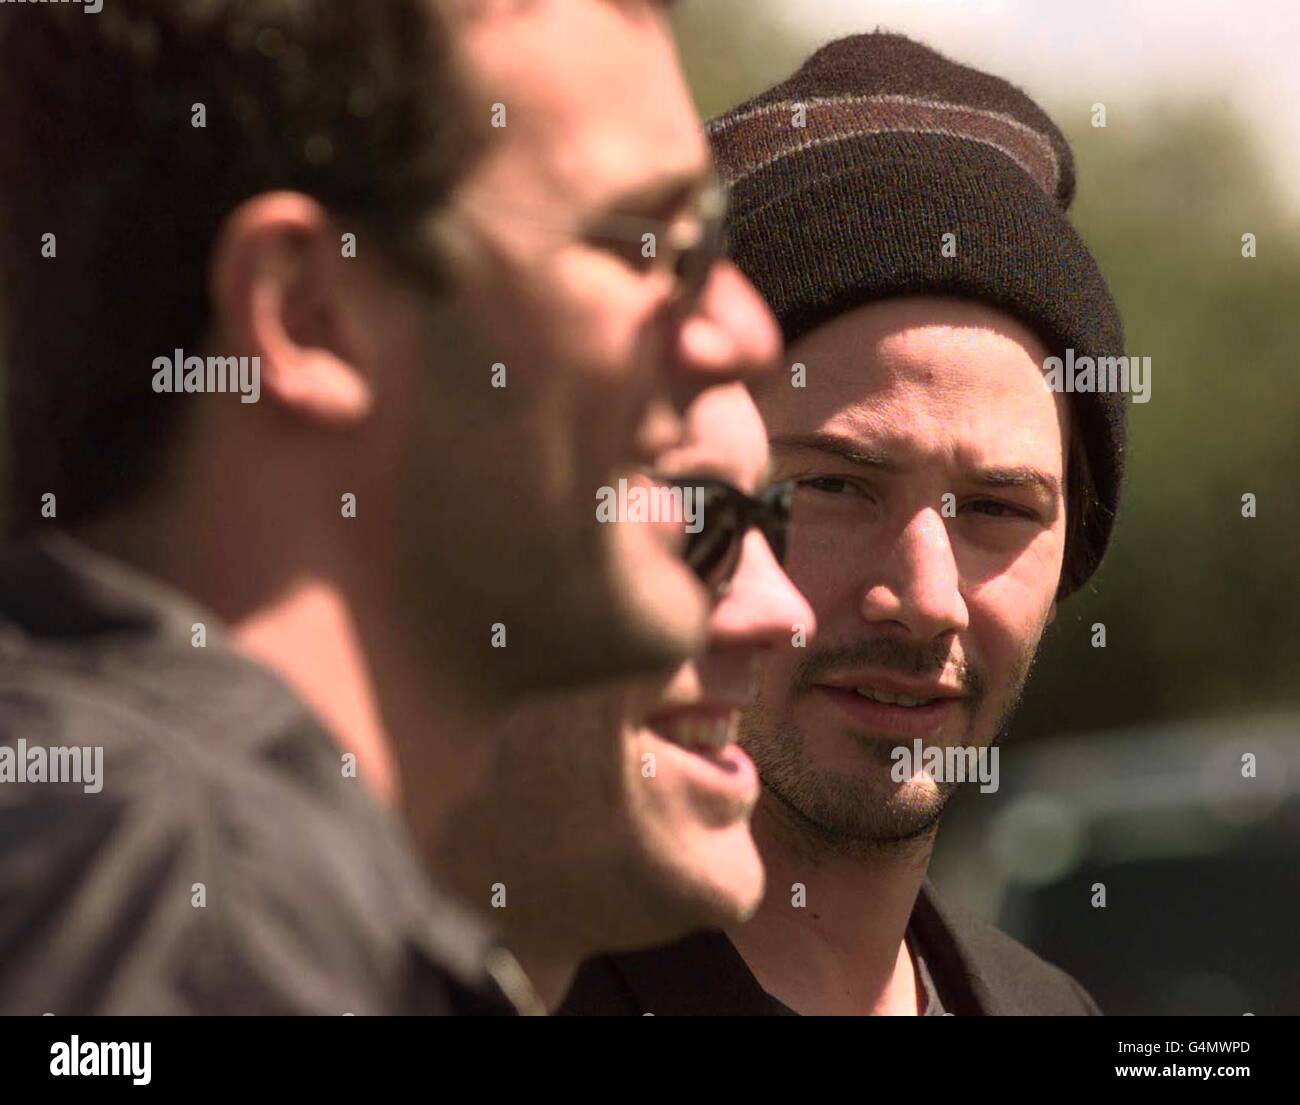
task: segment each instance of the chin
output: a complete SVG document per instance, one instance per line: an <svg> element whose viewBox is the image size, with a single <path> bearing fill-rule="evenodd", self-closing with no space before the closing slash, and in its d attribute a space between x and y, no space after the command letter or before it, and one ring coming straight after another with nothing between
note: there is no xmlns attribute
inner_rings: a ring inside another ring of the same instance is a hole
<svg viewBox="0 0 1300 1105"><path fill-rule="evenodd" d="M737 831L741 839L728 849L719 869L726 871L726 878L717 882L715 925L725 926L743 923L752 917L762 902L766 885L765 869L747 824Z"/></svg>
<svg viewBox="0 0 1300 1105"><path fill-rule="evenodd" d="M691 841L683 843L659 873L667 884L662 891L676 903L677 931L663 936L663 940L675 939L698 929L723 928L742 923L752 917L762 900L765 886L765 872L747 820L734 826L718 829L700 829Z"/></svg>

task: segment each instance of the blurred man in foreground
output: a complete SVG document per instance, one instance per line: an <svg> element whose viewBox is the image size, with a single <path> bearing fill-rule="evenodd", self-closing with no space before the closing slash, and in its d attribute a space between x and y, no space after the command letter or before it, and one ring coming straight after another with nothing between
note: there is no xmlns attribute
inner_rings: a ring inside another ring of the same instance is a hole
<svg viewBox="0 0 1300 1105"><path fill-rule="evenodd" d="M15 544L0 569L0 876L0 1011L30 1013L437 1012L507 1008L492 983L517 979L480 929L428 885L409 839L430 848L444 814L479 778L487 719L527 693L673 665L703 645L708 597L678 556L679 527L598 524L593 508L599 489L636 474L681 439L681 414L701 391L769 368L776 328L749 285L715 257L708 151L685 88L662 6L645 0L556 0L526 5L344 0L121 0L91 18L74 8L5 8L0 26L0 249ZM404 832L379 803L400 808Z"/></svg>
<svg viewBox="0 0 1300 1105"><path fill-rule="evenodd" d="M816 630L812 612L779 566L787 541L788 487L763 487L769 455L764 427L748 391L739 384L705 392L688 412L688 442L664 456L656 469L701 493L703 529L688 539L687 555L718 598L711 615L708 652L660 678L647 677L554 697L516 710L495 735L490 787L453 815L437 861L449 886L490 914L548 1007L559 1003L580 961L599 951L645 947L703 928L744 921L762 897L763 871L748 825L759 787L754 764L735 742L741 713L751 702L758 660L805 646Z"/></svg>

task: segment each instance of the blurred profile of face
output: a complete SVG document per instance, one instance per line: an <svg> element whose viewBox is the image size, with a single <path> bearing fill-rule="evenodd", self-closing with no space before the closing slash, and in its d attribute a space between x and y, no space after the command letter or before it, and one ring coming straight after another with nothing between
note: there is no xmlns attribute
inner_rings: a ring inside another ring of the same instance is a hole
<svg viewBox="0 0 1300 1105"><path fill-rule="evenodd" d="M491 4L459 28L465 60L487 134L484 152L455 194L444 229L457 244L450 296L435 305L412 300L387 326L390 359L410 366L402 487L402 575L415 631L433 626L458 645L438 658L501 705L530 693L661 668L698 651L704 644L709 597L680 560L681 526L603 525L596 516L602 489L615 489L682 440L682 413L703 389L771 370L779 345L774 321L751 287L726 262L715 263L694 302L680 302L682 280L655 258L702 225L695 204L710 178L709 152L682 75L667 20L657 3L550 0L539 4Z"/></svg>
<svg viewBox="0 0 1300 1105"><path fill-rule="evenodd" d="M454 819L438 863L468 901L486 905L495 883L505 887L505 908L492 913L520 953L545 940L564 942L576 955L644 946L705 925L727 924L748 917L762 896L763 869L748 826L760 785L753 764L735 742L741 710L750 702L758 657L791 651L797 627L809 638L816 630L811 611L780 568L760 531L748 531L729 590L710 612L708 651L660 677L646 677L537 701L515 711L497 733L491 787ZM705 392L688 410L687 442L663 456L656 467L667 472L723 478L750 494L757 490L767 465L766 435L746 388L731 384Z"/></svg>
<svg viewBox="0 0 1300 1105"><path fill-rule="evenodd" d="M774 478L796 480L787 569L816 612L820 638L803 654L773 651L765 657L759 700L746 716L741 741L758 766L765 786L764 809L813 831L830 846L916 839L933 829L955 785L918 771L899 782L890 777L895 747L984 747L996 742L1015 707L1054 606L1065 546L1065 464L1069 424L1065 397L1047 390L1041 368L1046 352L1038 338L1017 321L977 302L921 297L873 303L840 316L793 342L787 356L808 366L805 389L771 381L755 389L772 445Z"/></svg>

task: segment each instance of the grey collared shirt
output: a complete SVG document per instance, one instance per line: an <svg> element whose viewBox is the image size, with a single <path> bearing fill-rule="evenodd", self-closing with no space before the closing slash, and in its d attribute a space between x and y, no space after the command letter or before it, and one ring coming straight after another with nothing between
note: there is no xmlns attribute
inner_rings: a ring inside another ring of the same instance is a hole
<svg viewBox="0 0 1300 1105"><path fill-rule="evenodd" d="M297 698L268 671L228 649L215 617L156 582L67 538L55 536L9 550L0 562L0 752L0 773L0 865L0 1014L333 1013L513 1012L495 983L500 957L482 926L432 888L400 827L343 766L343 751ZM92 763L102 757L98 790L68 777L71 765Z"/></svg>

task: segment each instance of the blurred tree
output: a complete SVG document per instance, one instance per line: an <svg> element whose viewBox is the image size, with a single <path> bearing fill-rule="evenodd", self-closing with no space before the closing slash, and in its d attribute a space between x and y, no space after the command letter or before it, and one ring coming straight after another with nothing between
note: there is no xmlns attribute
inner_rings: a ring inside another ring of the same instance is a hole
<svg viewBox="0 0 1300 1105"><path fill-rule="evenodd" d="M701 116L706 120L754 95L794 71L819 43L811 30L799 23L797 14L753 0L685 0L674 9L674 20L684 69Z"/></svg>
<svg viewBox="0 0 1300 1105"><path fill-rule="evenodd" d="M1148 105L1126 125L1091 128L1083 104L1056 110L1074 145L1080 184L1074 219L1100 261L1125 318L1128 353L1153 357L1151 401L1130 407L1128 478L1112 553L1092 588L1063 606L1017 728L1021 733L1083 728L1162 718L1251 713L1300 704L1300 502L1294 489L1300 451L1300 231L1271 190L1245 125L1218 103L1205 100ZM1092 623L1107 625L1106 649L1091 647ZM1258 517L1242 518L1242 495L1257 496ZM1257 257L1243 257L1242 235L1256 235Z"/></svg>

